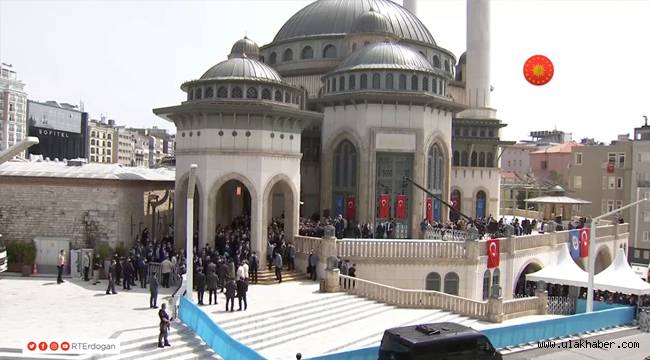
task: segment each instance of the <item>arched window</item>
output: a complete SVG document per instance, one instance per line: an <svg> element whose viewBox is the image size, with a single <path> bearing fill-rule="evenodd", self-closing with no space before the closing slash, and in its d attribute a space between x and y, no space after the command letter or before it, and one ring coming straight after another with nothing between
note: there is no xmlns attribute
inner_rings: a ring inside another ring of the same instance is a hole
<svg viewBox="0 0 650 360"><path fill-rule="evenodd" d="M494 156L492 152L488 152L487 155L486 166L489 167L494 167Z"/></svg>
<svg viewBox="0 0 650 360"><path fill-rule="evenodd" d="M480 152L479 155L478 166L481 167L485 167L485 154L484 152Z"/></svg>
<svg viewBox="0 0 650 360"><path fill-rule="evenodd" d="M188 101L194 100L193 99L193 89L188 89Z"/></svg>
<svg viewBox="0 0 650 360"><path fill-rule="evenodd" d="M243 92L241 88L237 86L232 88L231 95L232 98L242 98L243 96Z"/></svg>
<svg viewBox="0 0 650 360"><path fill-rule="evenodd" d="M195 91L195 99L199 100L202 99L202 89L200 88L196 88Z"/></svg>
<svg viewBox="0 0 650 360"><path fill-rule="evenodd" d="M451 194L450 198L453 209L460 211L461 209L461 195L460 190L456 189L451 192ZM458 212L455 212L450 210L450 214L449 219L453 221L459 220L459 216Z"/></svg>
<svg viewBox="0 0 650 360"><path fill-rule="evenodd" d="M500 272L499 268L497 268L493 270L492 279L492 285L499 285L500 287Z"/></svg>
<svg viewBox="0 0 650 360"><path fill-rule="evenodd" d="M330 44L326 46L325 46L323 50L323 58L336 58L337 56L337 50L335 46Z"/></svg>
<svg viewBox="0 0 650 360"><path fill-rule="evenodd" d="M376 73L374 73L372 79L372 88L375 89L380 89L380 74Z"/></svg>
<svg viewBox="0 0 650 360"><path fill-rule="evenodd" d="M334 76L331 80L332 81L332 85L331 88L332 92L336 92L337 90L337 80Z"/></svg>
<svg viewBox="0 0 650 360"><path fill-rule="evenodd" d="M400 74L399 79L399 90L406 90L406 75L402 74Z"/></svg>
<svg viewBox="0 0 650 360"><path fill-rule="evenodd" d="M349 88L350 90L354 90L356 86L356 75L353 74L349 76Z"/></svg>
<svg viewBox="0 0 650 360"><path fill-rule="evenodd" d="M217 93L217 98L227 98L228 96L228 89L224 86L222 86L218 88Z"/></svg>
<svg viewBox="0 0 650 360"><path fill-rule="evenodd" d="M386 89L390 89L391 91L394 87L393 82L393 74L390 73L386 75L386 80L385 78L386 83L385 85Z"/></svg>
<svg viewBox="0 0 650 360"><path fill-rule="evenodd" d="M437 95L437 81L436 79L432 79L432 93L436 93Z"/></svg>
<svg viewBox="0 0 650 360"><path fill-rule="evenodd" d="M433 144L429 149L427 160L428 177L427 178L427 188L435 194L442 194L443 183L444 173L444 159L442 151L438 144Z"/></svg>
<svg viewBox="0 0 650 360"><path fill-rule="evenodd" d="M262 99L269 100L271 100L271 90L268 88L263 88L262 91Z"/></svg>
<svg viewBox="0 0 650 360"><path fill-rule="evenodd" d="M269 64L273 65L276 64L277 60L277 54L274 52L272 52L269 57Z"/></svg>
<svg viewBox="0 0 650 360"><path fill-rule="evenodd" d="M455 166L459 166L460 164L460 156L459 151L454 151L453 156L453 165Z"/></svg>
<svg viewBox="0 0 650 360"><path fill-rule="evenodd" d="M486 195L484 191L478 191L476 195L476 217L479 218L485 218L486 216Z"/></svg>
<svg viewBox="0 0 650 360"><path fill-rule="evenodd" d="M473 167L477 167L477 162L478 164L477 157L477 152L473 151L471 155L471 166Z"/></svg>
<svg viewBox="0 0 650 360"><path fill-rule="evenodd" d="M427 290L440 291L441 289L441 275L436 272L432 272L426 275L425 288Z"/></svg>
<svg viewBox="0 0 650 360"><path fill-rule="evenodd" d="M301 55L301 59L312 59L314 56L313 52L313 48L310 46L305 46L302 50Z"/></svg>
<svg viewBox="0 0 650 360"><path fill-rule="evenodd" d="M292 49L286 49L283 54L283 61L292 61L293 59L293 53Z"/></svg>
<svg viewBox="0 0 650 360"><path fill-rule="evenodd" d="M487 300L489 296L490 288L490 283L491 277L490 272L491 271L487 270L484 272L483 281L483 300Z"/></svg>
<svg viewBox="0 0 650 360"><path fill-rule="evenodd" d="M209 86L211 87L207 87L205 91L205 98L213 98L214 96L214 91L213 87Z"/></svg>
<svg viewBox="0 0 650 360"><path fill-rule="evenodd" d="M440 60L438 56L436 55L434 55L433 58L433 66L436 68L440 68Z"/></svg>
<svg viewBox="0 0 650 360"><path fill-rule="evenodd" d="M344 91L345 89L345 77L343 76L342 75L339 79L339 91Z"/></svg>
<svg viewBox="0 0 650 360"><path fill-rule="evenodd" d="M285 92L284 97L284 102L287 103L291 103L291 96L290 92Z"/></svg>
<svg viewBox="0 0 650 360"><path fill-rule="evenodd" d="M95 137L95 132L93 131L91 131L91 135L89 136L94 137Z"/></svg>
<svg viewBox="0 0 650 360"><path fill-rule="evenodd" d="M430 91L429 90L429 78L426 76L423 77L422 86L422 90L426 92Z"/></svg>
<svg viewBox="0 0 650 360"><path fill-rule="evenodd" d="M367 82L368 84L367 74L362 74L360 80L360 89L367 89L368 85Z"/></svg>
<svg viewBox="0 0 650 360"><path fill-rule="evenodd" d="M411 90L416 91L419 89L418 75L412 75L411 80Z"/></svg>
<svg viewBox="0 0 650 360"><path fill-rule="evenodd" d="M91 139L91 145L95 145L95 139Z"/></svg>
<svg viewBox="0 0 650 360"><path fill-rule="evenodd" d="M252 99L257 99L258 97L258 91L256 87L249 87L247 90L247 98Z"/></svg>
<svg viewBox="0 0 650 360"><path fill-rule="evenodd" d="M458 295L459 293L459 277L456 273L452 272L445 274L444 283L444 292L448 294L454 295Z"/></svg>
<svg viewBox="0 0 650 360"><path fill-rule="evenodd" d="M468 153L467 151L463 151L461 157L461 166L467 166L469 165L468 160Z"/></svg>
<svg viewBox="0 0 650 360"><path fill-rule="evenodd" d="M444 64L445 70L446 72L450 72L450 64L448 59L445 59Z"/></svg>
<svg viewBox="0 0 650 360"><path fill-rule="evenodd" d="M345 202L349 196L356 196L357 188L357 175L358 155L355 147L349 140L342 140L335 149L333 159L333 202L336 215L340 214L344 207Z"/></svg>
<svg viewBox="0 0 650 360"><path fill-rule="evenodd" d="M282 92L280 90L276 90L275 92L274 99L275 101L280 102L282 101Z"/></svg>

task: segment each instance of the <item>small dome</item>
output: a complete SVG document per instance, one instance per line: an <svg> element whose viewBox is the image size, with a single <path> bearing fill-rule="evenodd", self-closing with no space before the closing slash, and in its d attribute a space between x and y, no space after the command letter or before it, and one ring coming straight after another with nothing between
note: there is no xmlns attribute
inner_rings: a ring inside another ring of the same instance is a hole
<svg viewBox="0 0 650 360"><path fill-rule="evenodd" d="M348 56L340 66L335 70L338 72L342 71L368 69L389 69L408 70L434 72L432 65L416 50L408 46L392 43L385 42L383 43L376 43L365 46Z"/></svg>
<svg viewBox="0 0 650 360"><path fill-rule="evenodd" d="M201 76L201 80L218 79L241 80L256 80L274 82L284 82L279 74L271 67L259 61L249 58L245 53L240 57L233 57L214 66L207 71Z"/></svg>
<svg viewBox="0 0 650 360"><path fill-rule="evenodd" d="M228 58L237 57L241 57L245 55L250 58L257 59L259 58L259 46L253 41L246 37L237 41L232 47L231 52Z"/></svg>
<svg viewBox="0 0 650 360"><path fill-rule="evenodd" d="M358 18L354 24L351 33L393 33L391 24L389 19L384 15L376 11L371 7L370 10Z"/></svg>
<svg viewBox="0 0 650 360"><path fill-rule="evenodd" d="M466 64L466 60L467 52L464 52L460 57L458 61L458 64L461 65Z"/></svg>

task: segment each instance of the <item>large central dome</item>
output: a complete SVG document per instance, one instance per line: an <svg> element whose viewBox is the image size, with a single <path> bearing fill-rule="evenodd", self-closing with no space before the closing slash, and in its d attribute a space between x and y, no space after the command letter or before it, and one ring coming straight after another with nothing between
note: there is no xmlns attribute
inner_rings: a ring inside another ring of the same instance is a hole
<svg viewBox="0 0 650 360"><path fill-rule="evenodd" d="M391 32L404 39L435 45L432 35L417 17L401 6L389 0L318 0L299 11L286 22L277 34L273 42L281 42L287 40L313 36L332 35L344 35L352 31L357 19L372 9L387 17L392 28Z"/></svg>

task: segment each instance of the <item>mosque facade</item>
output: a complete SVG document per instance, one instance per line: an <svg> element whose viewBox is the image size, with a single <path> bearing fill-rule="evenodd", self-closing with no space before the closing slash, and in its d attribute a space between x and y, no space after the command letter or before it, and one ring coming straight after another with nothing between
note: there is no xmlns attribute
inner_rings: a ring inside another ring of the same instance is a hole
<svg viewBox="0 0 650 360"><path fill-rule="evenodd" d="M187 180L190 164L198 164L195 198L195 228L201 243L212 242L217 224L227 224L240 213L250 214L252 245L259 254L265 254L266 226L272 217L284 216L286 236L298 235L298 217L342 216L352 223L373 224L395 220L397 238L418 238L419 224L425 216L441 222L451 218L445 205L403 180L408 177L471 217L498 216L500 130L504 125L490 106L489 43L489 0L468 0L467 52L458 57L439 45L415 14L416 1L407 1L406 8L389 0L316 0L299 11L282 26L271 43L259 46L248 37L235 42L227 59L207 70L200 78L180 85L187 97L180 105L154 109L154 113L177 125L176 162L176 197L182 200L187 192ZM186 210L180 202L175 208L176 238L183 242Z"/></svg>

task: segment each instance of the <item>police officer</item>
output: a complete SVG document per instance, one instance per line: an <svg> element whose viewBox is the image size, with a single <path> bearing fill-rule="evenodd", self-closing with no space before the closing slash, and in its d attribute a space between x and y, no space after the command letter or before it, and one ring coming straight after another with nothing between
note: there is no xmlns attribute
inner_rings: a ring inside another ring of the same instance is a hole
<svg viewBox="0 0 650 360"><path fill-rule="evenodd" d="M160 319L160 331L158 341L158 348L162 348L165 346L171 346L168 341L168 334L171 321L168 314L166 312L166 305L167 304L163 303L160 310L158 314ZM164 338L164 343L162 342Z"/></svg>

